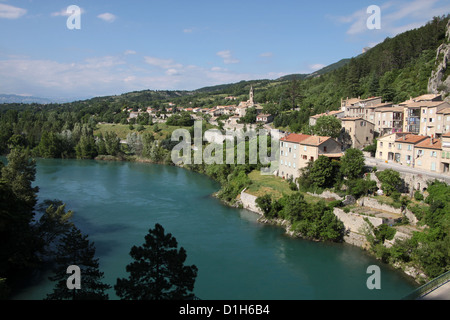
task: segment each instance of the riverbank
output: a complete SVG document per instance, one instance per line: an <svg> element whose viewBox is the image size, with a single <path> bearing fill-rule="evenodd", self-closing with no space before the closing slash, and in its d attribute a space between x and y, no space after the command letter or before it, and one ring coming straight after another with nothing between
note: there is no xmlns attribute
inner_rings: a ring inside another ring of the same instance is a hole
<svg viewBox="0 0 450 320"><path fill-rule="evenodd" d="M239 194L237 198L231 201L228 201L220 197L220 193L224 186L225 185L221 184L221 189L211 195L218 199L224 205L233 208L242 208L259 215L258 223L275 226L282 228L289 237L303 239L315 242L320 242L320 240L304 237L298 232L292 231L292 225L289 221L281 219L269 219L265 217L255 203L257 196L246 196L245 190ZM94 160L101 161L123 161L174 166L200 174L221 183L204 172L200 172L191 167L187 167L181 164L165 163L164 161L156 162L149 159L135 156L121 156L117 157L107 156L99 156ZM381 261L370 249L370 245L364 235L346 230L348 231L344 239L345 243L358 247L362 250ZM386 264L388 265L402 271L406 275L412 278L416 283L421 284L428 280L422 271L417 268L408 265L395 263L397 264Z"/></svg>

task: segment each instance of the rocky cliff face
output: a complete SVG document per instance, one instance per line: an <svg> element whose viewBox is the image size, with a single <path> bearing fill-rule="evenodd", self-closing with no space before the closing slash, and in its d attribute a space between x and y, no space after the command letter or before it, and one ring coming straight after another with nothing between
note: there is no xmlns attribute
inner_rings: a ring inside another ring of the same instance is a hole
<svg viewBox="0 0 450 320"><path fill-rule="evenodd" d="M446 97L450 92L450 19L447 25L446 38L445 42L437 49L437 53L435 67L433 71L429 80L428 87L428 93L441 94ZM450 100L450 96L446 98Z"/></svg>

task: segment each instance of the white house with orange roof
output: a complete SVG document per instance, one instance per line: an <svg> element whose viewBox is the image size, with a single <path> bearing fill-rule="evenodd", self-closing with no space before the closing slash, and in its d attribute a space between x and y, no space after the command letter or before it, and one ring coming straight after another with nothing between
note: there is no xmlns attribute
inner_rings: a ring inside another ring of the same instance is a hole
<svg viewBox="0 0 450 320"><path fill-rule="evenodd" d="M338 159L342 157L341 144L335 140L329 137L314 136L302 134L291 133L280 140L280 160L278 174L281 177L285 179L297 179L300 175L300 170L308 165L308 162L317 160L319 156L325 156Z"/></svg>

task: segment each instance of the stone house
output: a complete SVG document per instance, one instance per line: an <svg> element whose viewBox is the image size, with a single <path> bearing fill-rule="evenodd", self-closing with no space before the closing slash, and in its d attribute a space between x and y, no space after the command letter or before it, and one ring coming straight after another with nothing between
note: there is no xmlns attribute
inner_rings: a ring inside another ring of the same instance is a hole
<svg viewBox="0 0 450 320"><path fill-rule="evenodd" d="M414 145L426 139L427 137L420 136L408 133L394 133L382 137L378 139L377 143L377 147L376 158L386 161L392 161L398 163L408 163L412 165L412 162L414 158Z"/></svg>
<svg viewBox="0 0 450 320"><path fill-rule="evenodd" d="M442 148L441 153L442 151L441 158L441 164L442 172L446 174L450 174L450 133L447 133L442 136Z"/></svg>
<svg viewBox="0 0 450 320"><path fill-rule="evenodd" d="M437 113L436 136L441 136L450 133L450 108L444 108L437 112Z"/></svg>
<svg viewBox="0 0 450 320"><path fill-rule="evenodd" d="M404 107L395 107L389 106L391 107L386 107L378 108L374 110L374 117L375 131L382 135L402 131L403 129Z"/></svg>
<svg viewBox="0 0 450 320"><path fill-rule="evenodd" d="M339 119L340 119L344 117L344 111L340 110L336 110L338 111L332 111L320 114L315 115L310 117L309 122L310 126L312 126L316 125L317 119L318 119L323 116L333 116Z"/></svg>
<svg viewBox="0 0 450 320"><path fill-rule="evenodd" d="M341 133L341 140L345 149L350 147L354 148L361 149L373 143L375 125L361 117L345 117L341 119L342 123L343 133Z"/></svg>
<svg viewBox="0 0 450 320"><path fill-rule="evenodd" d="M432 172L442 173L444 168L441 164L441 157L442 143L440 139L437 139L428 137L415 145L415 151L413 163L413 166L420 169Z"/></svg>
<svg viewBox="0 0 450 320"><path fill-rule="evenodd" d="M285 179L297 179L300 175L300 170L308 165L308 162L317 160L319 156L323 155L335 159L339 159L343 155L341 151L341 144L335 140L329 137L313 136L309 135L292 133L288 135L280 140L280 160L278 174L281 177Z"/></svg>
<svg viewBox="0 0 450 320"><path fill-rule="evenodd" d="M270 114L259 114L256 118L256 120L257 122L266 123L264 124L273 122L274 116Z"/></svg>

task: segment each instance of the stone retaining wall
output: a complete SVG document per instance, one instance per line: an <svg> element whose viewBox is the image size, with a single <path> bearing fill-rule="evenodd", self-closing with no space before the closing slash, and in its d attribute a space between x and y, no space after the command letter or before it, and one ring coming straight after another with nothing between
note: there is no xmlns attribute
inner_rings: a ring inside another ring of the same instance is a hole
<svg viewBox="0 0 450 320"><path fill-rule="evenodd" d="M246 193L246 189L241 192L240 199L244 209L263 215L263 213L257 206L256 201L257 197L253 195Z"/></svg>
<svg viewBox="0 0 450 320"><path fill-rule="evenodd" d="M361 206L367 207L379 210L390 212L397 214L402 214L402 209L400 208L395 208L389 205L381 203L379 203L376 199L368 197L364 197L358 200L358 204Z"/></svg>

